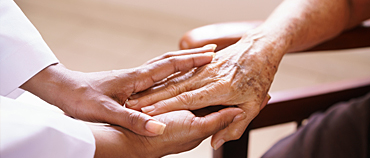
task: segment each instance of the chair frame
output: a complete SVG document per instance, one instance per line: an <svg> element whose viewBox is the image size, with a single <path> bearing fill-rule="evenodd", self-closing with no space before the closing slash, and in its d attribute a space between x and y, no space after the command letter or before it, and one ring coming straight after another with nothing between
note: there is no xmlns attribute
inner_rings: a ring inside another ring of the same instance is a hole
<svg viewBox="0 0 370 158"><path fill-rule="evenodd" d="M297 128L301 126L302 121L307 118L313 113L319 111L324 111L332 105L336 103L350 100L364 95L370 92L370 77L360 79L343 81L328 84L293 90L271 93L272 98L268 104L250 124L240 139L228 142L218 149L213 152L213 158L246 158L248 154L248 150L249 134L250 130L284 123L291 122L297 122Z"/></svg>

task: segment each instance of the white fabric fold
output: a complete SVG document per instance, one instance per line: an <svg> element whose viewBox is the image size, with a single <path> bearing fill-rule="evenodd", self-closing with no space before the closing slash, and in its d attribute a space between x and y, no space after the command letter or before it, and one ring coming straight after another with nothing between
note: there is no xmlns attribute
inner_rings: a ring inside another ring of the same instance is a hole
<svg viewBox="0 0 370 158"><path fill-rule="evenodd" d="M0 156L6 158L21 158L19 157L30 158L91 158L94 156L95 148L95 140L91 131L87 125L81 121L73 119L61 113L40 106L30 105L8 98L0 96L0 144Z"/></svg>
<svg viewBox="0 0 370 158"><path fill-rule="evenodd" d="M19 87L36 74L50 65L59 62L36 29L23 13L13 0L0 0L0 109L0 157L9 158L17 158L21 157L34 158L65 158L69 157L88 158L93 158L95 151L95 140L91 131L86 124L44 107L29 105L10 99L18 97L23 91Z"/></svg>
<svg viewBox="0 0 370 158"><path fill-rule="evenodd" d="M19 87L33 76L48 66L58 62L58 60L44 41L39 33L13 0L1 0L0 3L0 95L14 98L20 95L23 92L17 87Z"/></svg>

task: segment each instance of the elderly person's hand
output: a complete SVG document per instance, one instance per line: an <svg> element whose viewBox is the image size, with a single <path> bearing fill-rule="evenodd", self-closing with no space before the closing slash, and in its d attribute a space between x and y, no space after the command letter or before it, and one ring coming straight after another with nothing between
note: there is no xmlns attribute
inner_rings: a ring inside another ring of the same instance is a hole
<svg viewBox="0 0 370 158"><path fill-rule="evenodd" d="M128 102L128 107L136 110L140 110L150 115L155 115L175 110L186 109L192 110L214 105L237 106L244 110L243 119L238 122L234 122L227 128L219 132L213 137L212 142L214 148L218 148L222 144L227 141L237 139L240 137L252 119L256 117L259 112L267 102L269 98L267 93L271 84L278 65L282 57L282 54L276 53L284 49L277 47L277 45L261 37L264 35L256 31L237 43L216 53L216 56L210 64L204 66L186 73L170 77L168 81L156 86L145 92L134 95Z"/></svg>
<svg viewBox="0 0 370 158"><path fill-rule="evenodd" d="M206 53L214 51L214 45L201 48L188 50L168 53L151 61L147 64L137 68L117 70L101 72L86 73L68 70L61 64L52 65L37 74L20 87L38 96L42 99L60 108L68 115L81 120L108 123L121 126L129 129L138 134L149 136L155 136L163 133L165 125L148 115L124 107L125 102L131 94L142 91L152 86L155 82L159 81L176 72L187 71L192 68L210 63L213 57L213 53Z"/></svg>
<svg viewBox="0 0 370 158"><path fill-rule="evenodd" d="M345 30L357 26L364 20L369 18L370 12L369 8L370 2L349 0L340 0L336 1L328 0L285 0L282 4L277 7L265 22L256 28L247 32L243 38L237 43L217 53L216 57L212 63L201 68L185 74L179 74L171 77L168 82L163 82L145 93L132 96L129 102L131 108L142 111L150 115L154 115L168 111L182 109L195 109L211 105L236 105L244 110L245 114L245 118L239 122L234 122L227 128L214 135L213 140L217 144L222 144L222 142L239 138L249 123L258 113L276 72L280 61L285 53L305 50L336 36Z"/></svg>
<svg viewBox="0 0 370 158"><path fill-rule="evenodd" d="M244 111L238 108L227 108L209 114L204 116L196 116L191 112L187 110L175 111L155 116L154 118L166 124L167 126L163 135L152 137L141 136L122 128L113 126L98 126L94 125L90 126L96 141L96 148L95 157L133 157L154 158L161 157L165 155L177 153L189 150L197 146L206 138L224 128L233 121L238 121L236 116Z"/></svg>

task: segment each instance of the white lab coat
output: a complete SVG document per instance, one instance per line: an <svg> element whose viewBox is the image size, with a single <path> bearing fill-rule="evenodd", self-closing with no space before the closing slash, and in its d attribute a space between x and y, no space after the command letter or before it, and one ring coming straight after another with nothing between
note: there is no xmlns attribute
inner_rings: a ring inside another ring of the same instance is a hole
<svg viewBox="0 0 370 158"><path fill-rule="evenodd" d="M83 158L90 158L94 156L95 148L95 140L90 129L83 122L72 119L62 114L58 113L36 106L30 105L26 105L9 98L15 98L23 92L19 87L33 76L48 66L58 62L58 60L44 41L39 33L36 29L23 13L13 0L0 0L0 109L1 107L0 116L0 157L4 158L17 157L58 158L74 157Z"/></svg>

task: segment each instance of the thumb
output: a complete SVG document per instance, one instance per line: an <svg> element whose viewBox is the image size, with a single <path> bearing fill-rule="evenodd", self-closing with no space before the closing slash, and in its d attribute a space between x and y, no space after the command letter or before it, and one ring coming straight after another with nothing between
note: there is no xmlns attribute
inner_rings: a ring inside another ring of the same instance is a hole
<svg viewBox="0 0 370 158"><path fill-rule="evenodd" d="M165 130L166 124L165 124L146 114L130 109L121 106L117 108L119 109L114 110L111 115L107 115L106 120L107 118L106 122L112 123L126 128L132 131L137 134L145 136L155 136L163 134L164 130Z"/></svg>
<svg viewBox="0 0 370 158"><path fill-rule="evenodd" d="M200 125L201 126L197 126L203 131L198 133L204 134L202 135L207 137L214 134L219 131L227 127L231 123L233 122L234 118L243 113L243 110L239 108L226 108L216 112L212 113L200 118L200 121L198 122Z"/></svg>

